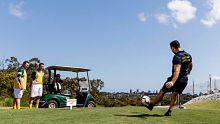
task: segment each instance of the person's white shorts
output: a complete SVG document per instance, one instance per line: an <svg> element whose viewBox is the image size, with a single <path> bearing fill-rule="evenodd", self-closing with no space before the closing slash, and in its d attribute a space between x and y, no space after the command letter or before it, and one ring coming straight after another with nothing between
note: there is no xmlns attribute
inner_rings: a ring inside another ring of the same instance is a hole
<svg viewBox="0 0 220 124"><path fill-rule="evenodd" d="M31 97L33 97L42 96L43 88L42 84L32 84L31 89Z"/></svg>
<svg viewBox="0 0 220 124"><path fill-rule="evenodd" d="M21 99L23 95L24 91L24 90L14 88L14 98Z"/></svg>

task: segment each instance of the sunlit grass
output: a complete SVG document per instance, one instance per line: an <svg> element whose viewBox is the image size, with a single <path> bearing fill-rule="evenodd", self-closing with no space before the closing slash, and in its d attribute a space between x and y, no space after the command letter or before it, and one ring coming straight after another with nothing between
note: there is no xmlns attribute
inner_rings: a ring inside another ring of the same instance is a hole
<svg viewBox="0 0 220 124"><path fill-rule="evenodd" d="M154 124L178 124L182 123L189 124L198 124L203 123L218 124L220 121L219 117L220 113L219 101L206 101L208 102L198 103L191 105L185 106L189 109L175 109L172 113L172 117L167 117L163 116L167 109L157 108L152 111L150 111L143 107L136 107L132 106L122 107L116 107L110 108L98 107L93 109L83 108L73 108L73 110L69 110L68 108L60 109L34 109L30 110L27 108L21 109L21 110L3 109L0 110L0 123L5 124L15 123L18 124L64 124L64 123L69 124L69 123L74 124L141 124L145 123Z"/></svg>

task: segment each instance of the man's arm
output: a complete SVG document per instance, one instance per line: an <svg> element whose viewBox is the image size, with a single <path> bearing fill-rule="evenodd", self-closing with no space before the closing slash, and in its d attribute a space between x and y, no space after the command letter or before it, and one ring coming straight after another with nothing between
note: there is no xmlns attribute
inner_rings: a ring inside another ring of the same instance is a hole
<svg viewBox="0 0 220 124"><path fill-rule="evenodd" d="M174 67L174 72L172 78L172 80L166 83L166 87L168 88L172 87L178 78L180 72L181 66L181 64L175 64Z"/></svg>
<svg viewBox="0 0 220 124"><path fill-rule="evenodd" d="M189 70L189 75L193 67L192 61L188 66Z"/></svg>
<svg viewBox="0 0 220 124"><path fill-rule="evenodd" d="M32 86L33 78L30 78L30 88Z"/></svg>
<svg viewBox="0 0 220 124"><path fill-rule="evenodd" d="M21 88L22 90L22 79L20 75L17 76L17 82L20 90Z"/></svg>
<svg viewBox="0 0 220 124"><path fill-rule="evenodd" d="M19 87L22 91L24 88L24 83L23 80L24 82L23 78L24 74L23 76L24 72L24 71L21 67L20 69L19 67L17 76Z"/></svg>
<svg viewBox="0 0 220 124"><path fill-rule="evenodd" d="M32 72L30 80L30 87L31 87L33 82L36 78L36 72Z"/></svg>

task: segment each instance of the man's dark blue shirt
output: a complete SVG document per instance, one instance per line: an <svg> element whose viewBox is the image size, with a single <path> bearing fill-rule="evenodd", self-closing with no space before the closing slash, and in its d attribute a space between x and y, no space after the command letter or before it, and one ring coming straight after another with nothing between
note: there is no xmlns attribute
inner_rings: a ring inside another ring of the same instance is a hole
<svg viewBox="0 0 220 124"><path fill-rule="evenodd" d="M181 66L180 72L178 77L177 81L181 81L182 82L181 80L186 80L186 81L188 80L187 76L190 72L189 65L192 61L192 59L191 55L184 51L180 51L178 52L174 55L174 56L172 61L173 65L180 64ZM172 68L172 77L174 73L174 65Z"/></svg>

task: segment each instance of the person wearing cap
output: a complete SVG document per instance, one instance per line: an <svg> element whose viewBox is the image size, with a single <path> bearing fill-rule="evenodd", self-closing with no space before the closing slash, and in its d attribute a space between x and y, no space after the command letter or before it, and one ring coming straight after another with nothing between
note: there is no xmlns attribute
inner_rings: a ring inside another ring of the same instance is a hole
<svg viewBox="0 0 220 124"><path fill-rule="evenodd" d="M16 82L14 84L14 94L13 92L14 98L13 105L13 109L20 109L20 102L24 92L25 89L26 91L27 76L27 72L26 72L29 66L29 62L28 61L24 61L21 67L19 67L16 79Z"/></svg>
<svg viewBox="0 0 220 124"><path fill-rule="evenodd" d="M42 96L43 90L43 80L44 74L43 70L44 66L44 63L40 63L38 69L34 72L32 73L30 83L31 81L31 94L30 99L29 108L32 109L33 102L36 97L36 109L38 109L40 98Z"/></svg>
<svg viewBox="0 0 220 124"><path fill-rule="evenodd" d="M188 80L188 76L190 73L192 69L192 58L190 54L181 49L180 44L177 40L175 40L170 43L170 46L171 50L174 54L174 56L172 62L172 74L167 80L164 84L159 93L154 100L153 100L148 104L145 105L145 107L149 109L151 111L155 105L157 105L163 98L165 93L169 92L173 92L171 94L171 100L170 105L168 111L163 115L167 116L171 116L172 109L173 109L176 103L177 96L178 94L182 94L183 91L187 85Z"/></svg>

